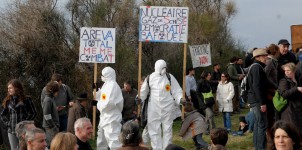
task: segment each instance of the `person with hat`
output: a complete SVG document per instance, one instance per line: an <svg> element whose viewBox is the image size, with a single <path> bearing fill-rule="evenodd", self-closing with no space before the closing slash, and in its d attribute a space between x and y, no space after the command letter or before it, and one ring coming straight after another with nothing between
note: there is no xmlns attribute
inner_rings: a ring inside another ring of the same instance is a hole
<svg viewBox="0 0 302 150"><path fill-rule="evenodd" d="M238 131L232 132L232 135L235 136L240 135L238 136L243 136L245 132L247 132L249 128L249 126L247 122L246 121L245 116L239 116L239 127Z"/></svg>
<svg viewBox="0 0 302 150"><path fill-rule="evenodd" d="M86 109L87 106L88 96L86 92L85 93L81 93L74 104L69 110L68 117L67 132L73 133L73 134L75 133L74 126L75 121L80 118L85 117L87 118L88 117Z"/></svg>
<svg viewBox="0 0 302 150"><path fill-rule="evenodd" d="M238 135L241 131L242 134L246 132L248 129L248 125L246 121L245 116L240 116L239 118L239 122L240 126L238 130Z"/></svg>
<svg viewBox="0 0 302 150"><path fill-rule="evenodd" d="M284 78L285 75L283 69L282 70L281 66L287 63L292 62L296 64L297 64L297 60L295 55L290 51L289 52L289 47L290 43L285 39L280 39L278 43L278 44L280 55L278 59L278 81L280 81L280 79Z"/></svg>
<svg viewBox="0 0 302 150"><path fill-rule="evenodd" d="M266 148L266 138L267 118L266 110L267 98L267 77L264 71L264 67L266 66L266 62L268 54L266 50L261 48L257 49L253 51L253 56L254 62L249 69L249 74L247 78L247 82L248 96L247 101L254 115L254 122L253 141L255 149L256 150L261 150Z"/></svg>

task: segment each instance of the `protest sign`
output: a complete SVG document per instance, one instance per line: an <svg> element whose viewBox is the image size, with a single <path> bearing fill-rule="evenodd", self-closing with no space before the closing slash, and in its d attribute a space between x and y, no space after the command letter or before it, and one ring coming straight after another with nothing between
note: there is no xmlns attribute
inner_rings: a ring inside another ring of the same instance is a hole
<svg viewBox="0 0 302 150"><path fill-rule="evenodd" d="M210 44L204 44L202 45L197 45L189 46L191 55L193 68L199 67L203 67L210 66L211 64L211 57Z"/></svg>
<svg viewBox="0 0 302 150"><path fill-rule="evenodd" d="M81 28L80 42L79 61L79 62L92 63L115 63L115 39L116 37L115 32L115 28L94 28L85 27Z"/></svg>
<svg viewBox="0 0 302 150"><path fill-rule="evenodd" d="M183 43L187 43L188 25L188 21L189 11L188 7L169 7L149 6L140 6L139 30L139 41L146 42L164 42Z"/></svg>

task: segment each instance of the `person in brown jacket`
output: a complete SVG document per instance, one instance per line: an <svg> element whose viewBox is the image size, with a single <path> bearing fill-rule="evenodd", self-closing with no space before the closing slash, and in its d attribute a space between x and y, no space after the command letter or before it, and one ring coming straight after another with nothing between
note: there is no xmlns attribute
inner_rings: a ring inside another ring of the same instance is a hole
<svg viewBox="0 0 302 150"><path fill-rule="evenodd" d="M87 112L86 110L88 98L87 93L84 93L80 94L75 103L69 110L68 117L67 132L73 133L73 134L75 133L74 126L75 121L80 118L84 117L88 118Z"/></svg>
<svg viewBox="0 0 302 150"><path fill-rule="evenodd" d="M206 132L208 126L205 121L205 117L200 114L197 110L193 110L193 106L192 102L187 102L184 104L185 116L185 117L180 130L179 135L180 136L185 140L189 138L191 138L193 139L196 150L203 149L208 147L208 143L205 142L202 137L203 133Z"/></svg>

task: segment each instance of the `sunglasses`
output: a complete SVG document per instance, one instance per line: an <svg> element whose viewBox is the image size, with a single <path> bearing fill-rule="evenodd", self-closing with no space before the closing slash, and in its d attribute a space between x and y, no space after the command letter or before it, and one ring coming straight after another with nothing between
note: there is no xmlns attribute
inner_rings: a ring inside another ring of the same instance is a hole
<svg viewBox="0 0 302 150"><path fill-rule="evenodd" d="M222 76L220 77L224 77L226 76Z"/></svg>

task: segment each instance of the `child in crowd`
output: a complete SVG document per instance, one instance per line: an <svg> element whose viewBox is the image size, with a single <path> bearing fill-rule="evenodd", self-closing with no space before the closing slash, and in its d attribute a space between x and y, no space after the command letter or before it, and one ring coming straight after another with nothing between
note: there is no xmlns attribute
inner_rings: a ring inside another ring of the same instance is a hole
<svg viewBox="0 0 302 150"><path fill-rule="evenodd" d="M222 73L221 76L221 80L218 85L216 94L216 98L218 102L219 106L219 111L223 113L223 116L224 126L230 134L231 130L231 112L233 112L233 107L232 100L234 96L234 87L232 83L231 81L230 83L230 77L228 73Z"/></svg>
<svg viewBox="0 0 302 150"><path fill-rule="evenodd" d="M242 136L243 134L247 132L247 133L251 133L253 130L253 115L252 117L253 113L251 112L250 112L245 116L240 116L239 119L239 127L238 131L233 132L232 135L236 136L238 135Z"/></svg>
<svg viewBox="0 0 302 150"><path fill-rule="evenodd" d="M239 125L240 123L239 129L237 134L239 135L243 135L248 129L248 125L245 119L245 116L240 116L239 119Z"/></svg>
<svg viewBox="0 0 302 150"><path fill-rule="evenodd" d="M207 143L203 140L202 135L207 129L208 125L206 124L204 116L201 115L197 110L193 110L193 106L192 102L186 102L184 105L185 117L180 130L179 136L180 136L185 140L189 138L192 138L194 142L196 149L197 150L204 149L208 147L208 143Z"/></svg>

